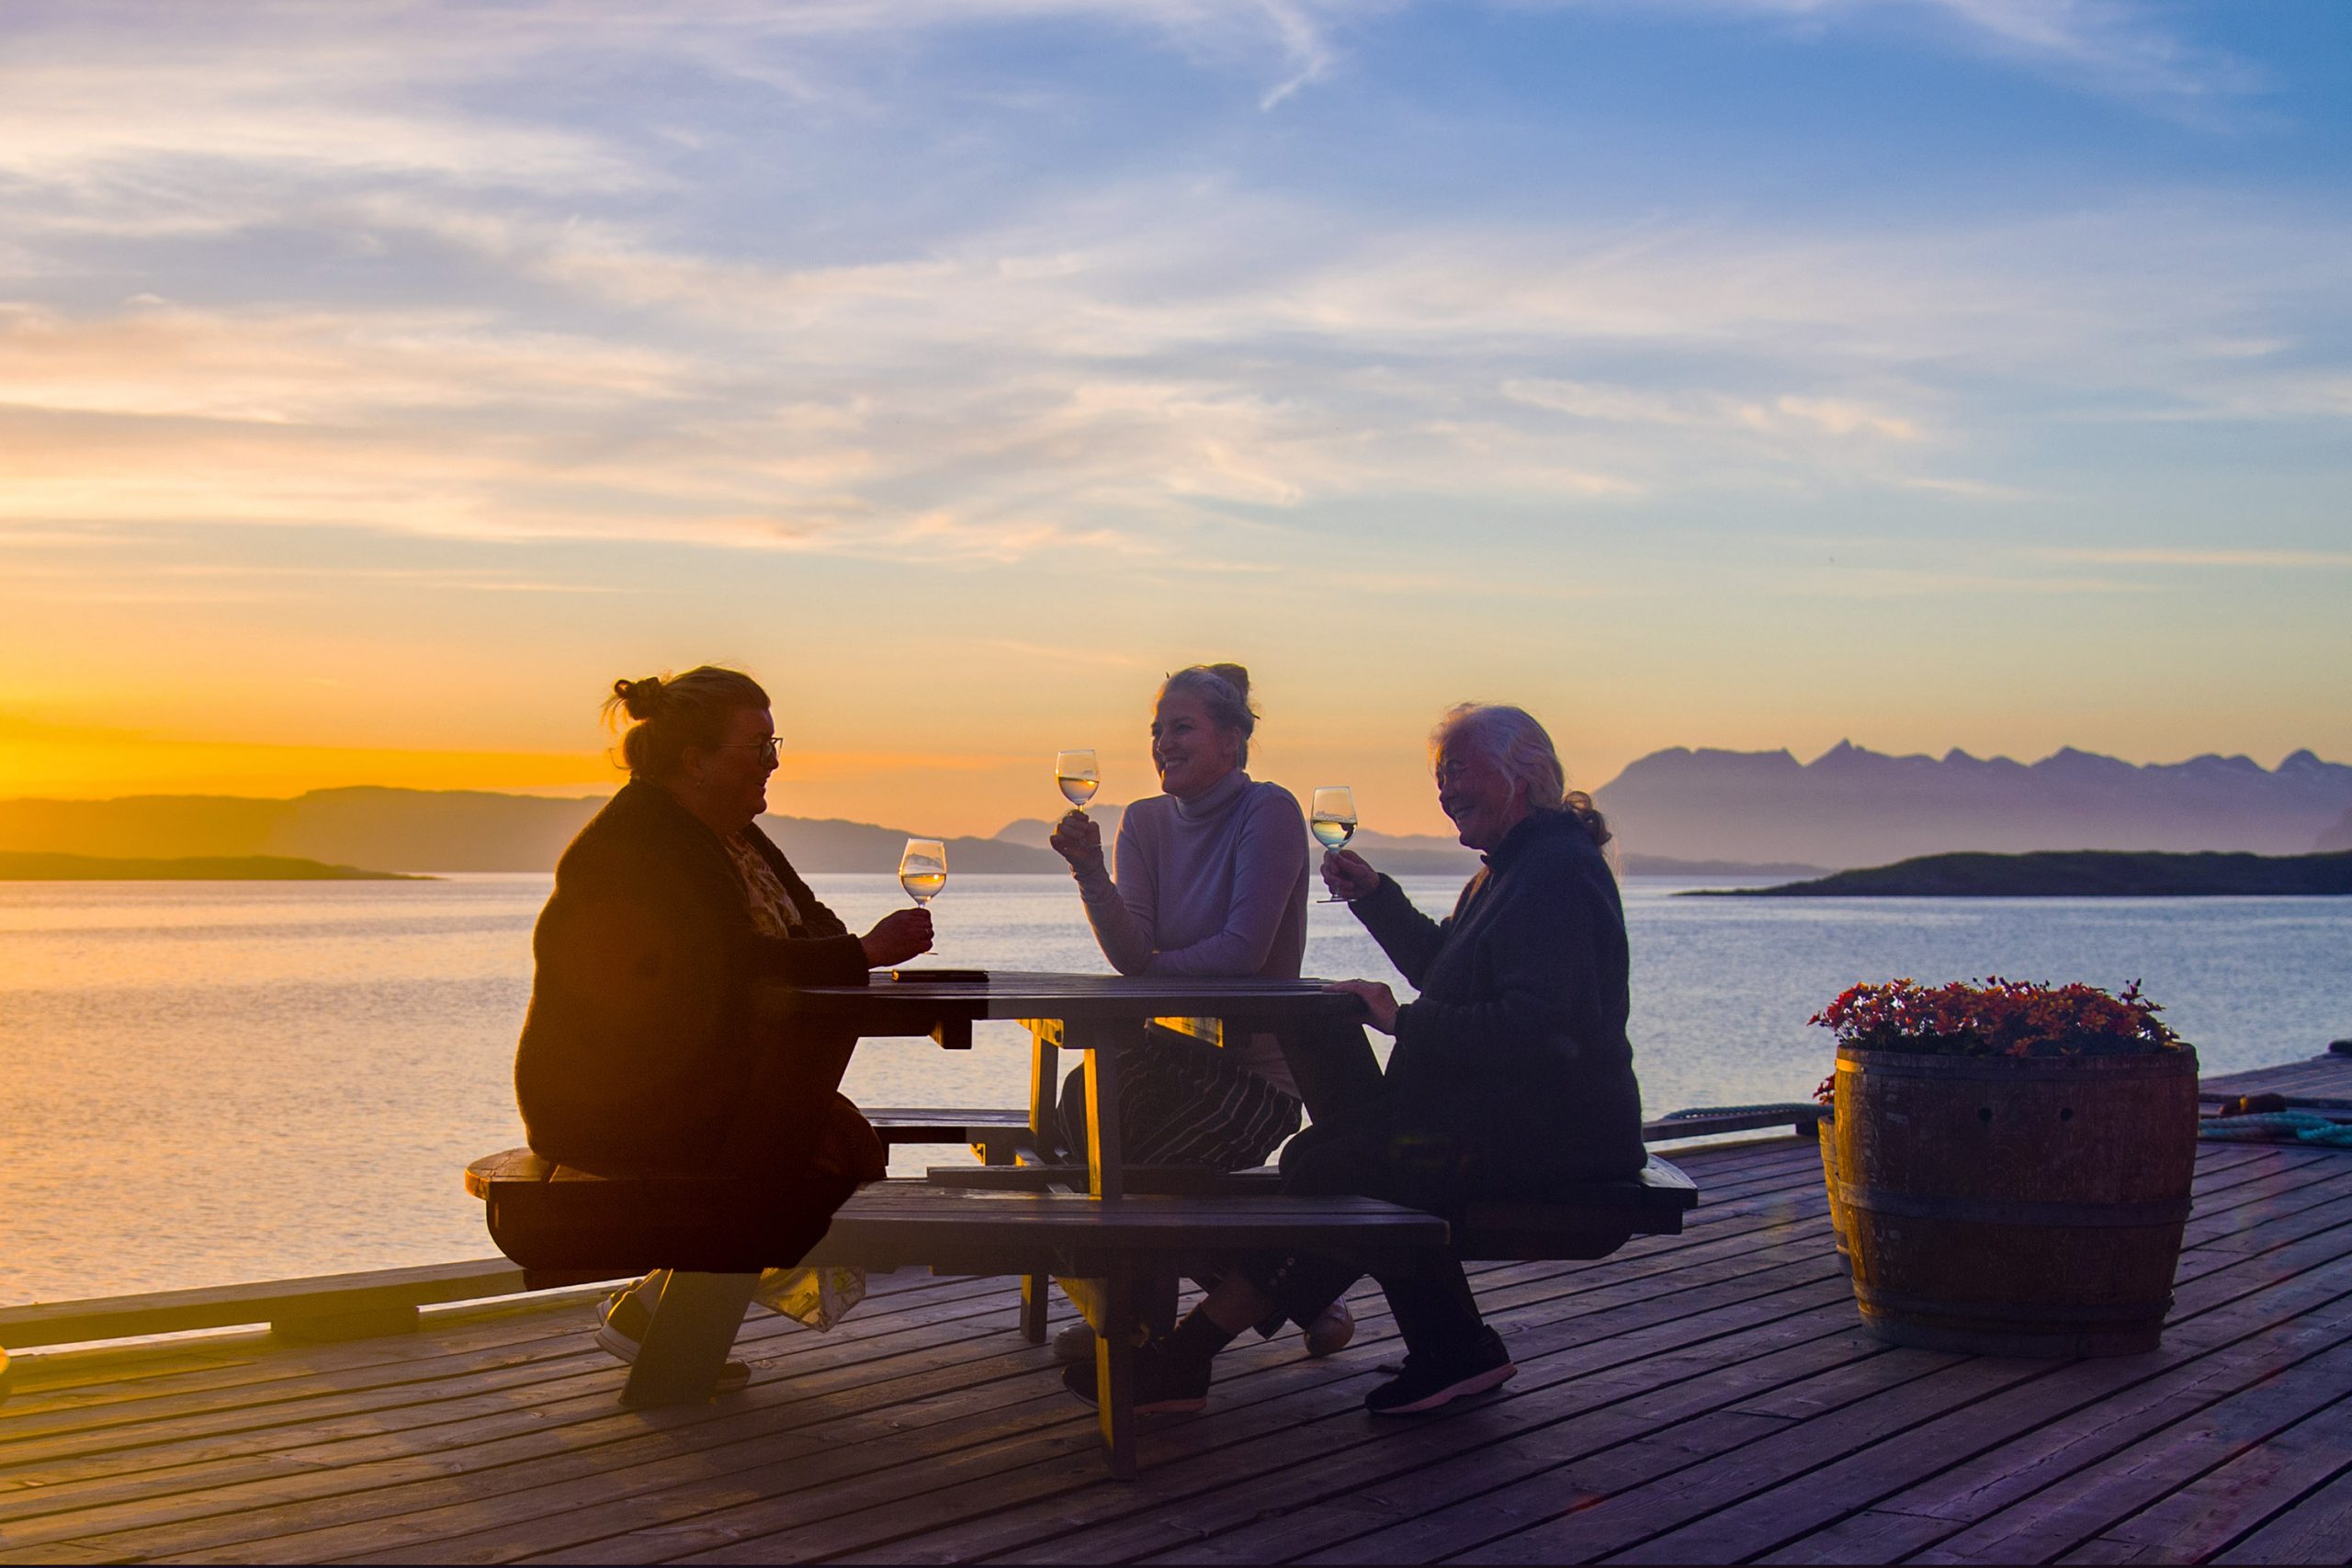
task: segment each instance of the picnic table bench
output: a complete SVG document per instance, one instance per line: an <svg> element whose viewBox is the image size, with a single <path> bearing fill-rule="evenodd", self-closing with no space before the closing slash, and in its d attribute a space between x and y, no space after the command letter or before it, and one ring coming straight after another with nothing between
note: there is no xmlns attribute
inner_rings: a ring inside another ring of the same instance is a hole
<svg viewBox="0 0 2352 1568"><path fill-rule="evenodd" d="M1579 1260L1606 1257L1636 1235L1678 1235L1699 1193L1691 1179L1661 1156L1650 1156L1643 1170L1628 1179L1567 1185L1521 1201L1473 1202L1450 1232L1449 1249L1464 1260ZM1279 1171L1272 1166L1228 1173L1198 1167L1128 1167L1129 1192L1248 1197L1280 1193ZM1025 1165L930 1168L925 1179L934 1187L979 1191L1043 1191L1072 1188L1084 1180L1083 1167Z"/></svg>

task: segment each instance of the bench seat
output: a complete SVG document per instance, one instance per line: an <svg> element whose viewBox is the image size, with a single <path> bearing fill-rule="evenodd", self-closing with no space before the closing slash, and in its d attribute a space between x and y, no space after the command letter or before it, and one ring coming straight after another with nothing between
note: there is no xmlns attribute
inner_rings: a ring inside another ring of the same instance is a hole
<svg viewBox="0 0 2352 1568"><path fill-rule="evenodd" d="M1366 1198L1136 1194L1110 1204L1076 1193L958 1190L915 1182L870 1185L846 1203L807 1261L849 1263L879 1269L921 1265L943 1274L1053 1274L1080 1278L1100 1277L1145 1259L1156 1269L1183 1272L1204 1269L1235 1251L1321 1248L1386 1254L1446 1245L1449 1229L1434 1216Z"/></svg>
<svg viewBox="0 0 2352 1568"><path fill-rule="evenodd" d="M534 1281L541 1273L604 1279L670 1267L703 1272L747 1272L805 1262L854 1264L879 1270L920 1264L944 1273L1091 1275L1107 1260L1148 1255L1177 1265L1234 1250L1359 1244L1367 1247L1443 1245L1444 1223L1408 1209L1359 1198L1285 1198L1270 1190L1246 1197L1230 1192L1160 1193L1105 1205L1081 1194L1043 1190L976 1191L918 1181L884 1181L846 1195L828 1216L788 1213L761 1218L761 1190L734 1178L686 1176L609 1179L554 1164L523 1148L476 1160L466 1170L467 1190L485 1201L492 1238ZM974 1172L1052 1171L1057 1168L973 1168Z"/></svg>
<svg viewBox="0 0 2352 1568"><path fill-rule="evenodd" d="M1453 1231L1452 1247L1465 1260L1590 1259L1609 1255L1635 1235L1678 1235L1699 1196L1694 1182L1670 1162L1652 1155L1642 1172L1630 1179L1561 1187L1527 1201L1472 1203ZM1227 1173L1193 1166L1128 1167L1125 1177L1128 1192L1264 1199L1280 1193L1279 1172L1270 1166ZM1087 1170L1075 1166L1023 1166L1019 1167L933 1167L926 1175L932 1186L952 1190L1002 1191L1046 1191L1057 1188L1084 1189Z"/></svg>
<svg viewBox="0 0 2352 1568"><path fill-rule="evenodd" d="M727 1175L672 1175L608 1179L545 1159L527 1148L514 1148L474 1161L465 1169L466 1190L484 1201L487 1228L499 1251L523 1267L527 1290L673 1269L731 1274L795 1265L824 1236L834 1211L856 1190L846 1178L810 1181L804 1190L786 1194Z"/></svg>
<svg viewBox="0 0 2352 1568"><path fill-rule="evenodd" d="M1468 1205L1452 1240L1456 1256L1467 1260L1590 1259L1607 1256L1635 1235L1678 1235L1683 1231L1683 1216L1698 1204L1697 1186L1685 1173L1660 1156L1649 1156L1644 1169L1630 1179L1582 1184L1549 1191L1530 1201L1482 1201Z"/></svg>

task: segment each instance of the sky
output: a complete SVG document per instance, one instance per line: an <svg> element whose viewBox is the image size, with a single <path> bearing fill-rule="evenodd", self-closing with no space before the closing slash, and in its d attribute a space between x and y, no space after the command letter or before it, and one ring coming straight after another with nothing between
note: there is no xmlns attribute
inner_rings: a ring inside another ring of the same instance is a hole
<svg viewBox="0 0 2352 1568"><path fill-rule="evenodd" d="M1248 663L1263 714L1251 769L1294 786L1351 782L1370 829L1438 831L1421 738L1447 703L1516 701L1547 722L1579 784L1666 745L2041 755L2067 744L2150 761L2215 752L2352 756L2352 6L2030 0L806 0L800 4L18 4L0 11L0 795L290 794L355 783L586 792L616 782L595 708L615 677L728 661L766 682L789 750L775 807L956 833L1056 812L1052 751L1100 749L1108 800L1152 793L1143 736L1158 680L1198 660Z"/></svg>

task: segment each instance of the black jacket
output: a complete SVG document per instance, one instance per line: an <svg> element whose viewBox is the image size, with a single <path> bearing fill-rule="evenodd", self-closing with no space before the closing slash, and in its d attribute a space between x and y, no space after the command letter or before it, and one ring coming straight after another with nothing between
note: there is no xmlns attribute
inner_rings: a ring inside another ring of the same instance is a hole
<svg viewBox="0 0 2352 1568"><path fill-rule="evenodd" d="M789 940L763 935L752 922L741 880L718 836L656 784L630 782L580 832L559 862L553 893L534 930L535 984L515 1063L516 1095L531 1146L546 1157L611 1174L710 1163L741 1112L763 1051L845 1048L841 1042L805 1040L755 998L762 985L864 985L867 972L862 943L815 897L756 826L746 836L776 872L806 923Z"/></svg>
<svg viewBox="0 0 2352 1568"><path fill-rule="evenodd" d="M1400 1008L1386 1075L1388 1116L1396 1132L1433 1136L1466 1156L1477 1186L1521 1191L1551 1181L1629 1177L1644 1167L1639 1094L1627 1036L1628 952L1619 892L1610 870L1581 824L1566 814L1540 811L1510 830L1442 924L1419 912L1389 877L1352 907L1420 997Z"/></svg>

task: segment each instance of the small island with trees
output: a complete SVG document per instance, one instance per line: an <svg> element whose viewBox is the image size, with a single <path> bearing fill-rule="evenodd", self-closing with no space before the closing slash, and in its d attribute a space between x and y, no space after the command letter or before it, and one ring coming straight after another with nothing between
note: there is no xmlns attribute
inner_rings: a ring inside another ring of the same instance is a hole
<svg viewBox="0 0 2352 1568"><path fill-rule="evenodd" d="M2352 852L2282 856L2246 853L2074 851L2013 853L1958 852L1917 857L1883 866L1838 872L1809 880L1750 888L1694 890L1702 897L1995 897L2352 896Z"/></svg>

